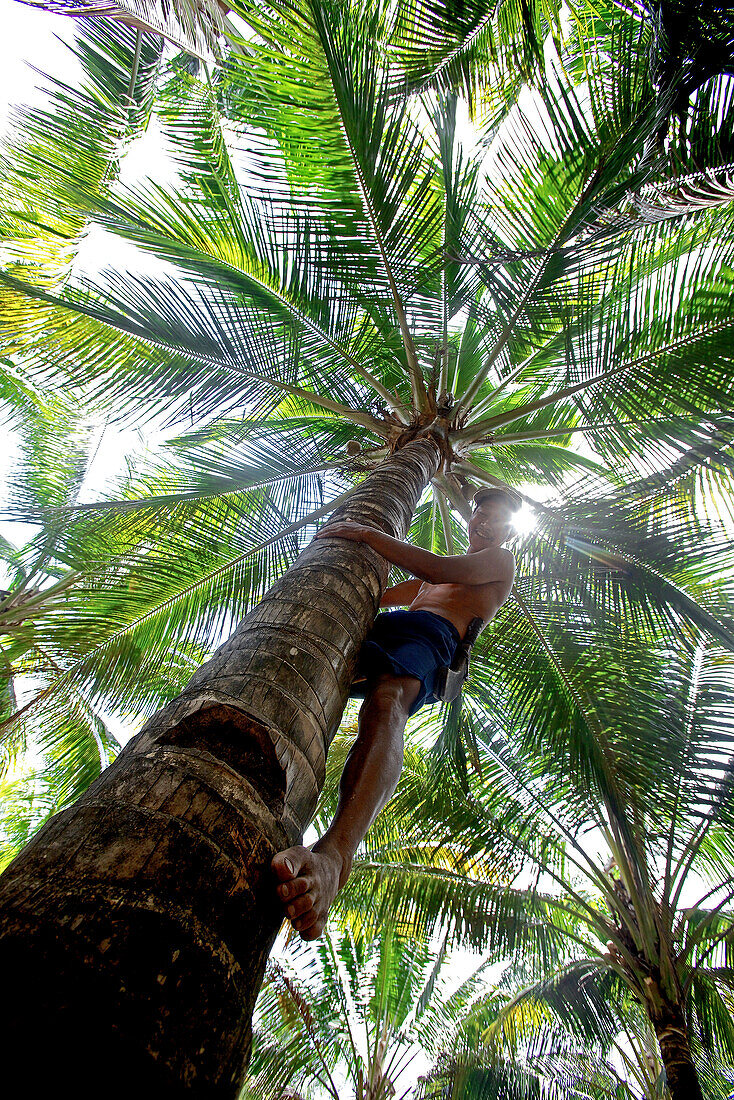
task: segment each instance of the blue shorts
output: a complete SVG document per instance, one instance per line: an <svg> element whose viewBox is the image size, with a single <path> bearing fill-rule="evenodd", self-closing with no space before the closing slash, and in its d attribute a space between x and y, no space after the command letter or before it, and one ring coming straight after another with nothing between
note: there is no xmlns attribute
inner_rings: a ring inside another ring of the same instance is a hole
<svg viewBox="0 0 734 1100"><path fill-rule="evenodd" d="M364 684L354 684L351 694L357 696L363 695L379 675L386 673L417 678L421 684L420 691L410 710L411 716L424 704L438 701L433 693L437 670L451 663L457 646L461 640L457 628L446 619L429 611L397 611L379 613L360 651L354 678L358 681L364 679Z"/></svg>

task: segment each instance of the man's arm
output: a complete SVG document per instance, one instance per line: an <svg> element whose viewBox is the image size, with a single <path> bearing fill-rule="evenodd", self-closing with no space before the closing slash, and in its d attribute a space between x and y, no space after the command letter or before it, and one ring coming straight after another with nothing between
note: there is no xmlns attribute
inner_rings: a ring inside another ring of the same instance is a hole
<svg viewBox="0 0 734 1100"><path fill-rule="evenodd" d="M408 543L402 542L376 529L350 522L331 524L317 534L316 538L337 537L366 543L393 564L410 572L415 576L432 584L456 583L468 585L479 585L512 578L514 557L502 547L492 547L467 555L439 556Z"/></svg>
<svg viewBox="0 0 734 1100"><path fill-rule="evenodd" d="M406 606L412 603L421 588L422 582L416 579L399 582L397 585L387 588L383 594L380 604L381 607Z"/></svg>

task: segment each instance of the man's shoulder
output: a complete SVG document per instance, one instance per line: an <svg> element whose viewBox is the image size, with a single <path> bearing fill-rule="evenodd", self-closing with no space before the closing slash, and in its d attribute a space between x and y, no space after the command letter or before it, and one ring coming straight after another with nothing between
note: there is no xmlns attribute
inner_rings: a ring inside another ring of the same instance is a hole
<svg viewBox="0 0 734 1100"><path fill-rule="evenodd" d="M502 564L507 570L514 570L515 566L515 558L513 553L505 547L489 547L480 553L486 556L486 560Z"/></svg>
<svg viewBox="0 0 734 1100"><path fill-rule="evenodd" d="M509 579L510 581L514 578L516 565L514 554L508 549L500 546L499 551L501 556L501 560L504 566L505 572L505 579Z"/></svg>
<svg viewBox="0 0 734 1100"><path fill-rule="evenodd" d="M492 581L512 581L515 573L515 558L513 553L505 547L490 547L480 552L487 566L487 572L492 575L488 578L488 584Z"/></svg>

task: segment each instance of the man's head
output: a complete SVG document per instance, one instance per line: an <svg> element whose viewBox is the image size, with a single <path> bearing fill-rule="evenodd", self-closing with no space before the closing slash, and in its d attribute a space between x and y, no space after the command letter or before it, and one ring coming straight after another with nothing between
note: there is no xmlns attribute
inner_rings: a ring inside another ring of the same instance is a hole
<svg viewBox="0 0 734 1100"><path fill-rule="evenodd" d="M509 536L511 528L513 515L520 509L521 498L511 490L500 488L486 488L478 491L473 498L474 510L468 527L470 550L480 550L492 546L501 546Z"/></svg>

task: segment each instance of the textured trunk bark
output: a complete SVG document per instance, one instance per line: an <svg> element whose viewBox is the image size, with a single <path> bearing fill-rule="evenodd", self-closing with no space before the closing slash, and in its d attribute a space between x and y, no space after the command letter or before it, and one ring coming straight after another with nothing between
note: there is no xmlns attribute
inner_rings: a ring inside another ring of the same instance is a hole
<svg viewBox="0 0 734 1100"><path fill-rule="evenodd" d="M664 1001L656 1006L650 1014L660 1048L662 1062L665 1068L668 1087L672 1100L704 1100L697 1071L691 1053L687 1027L681 1005L671 1004Z"/></svg>
<svg viewBox="0 0 734 1100"><path fill-rule="evenodd" d="M273 853L299 840L313 813L324 776L325 754L341 718L358 649L374 616L387 575L387 562L363 544L338 540L311 544L172 704L155 715L76 805L51 819L0 879L0 964L6 1005L13 1006L13 1022L2 1031L4 1075L20 1070L32 1095L57 1088L66 1076L79 1097L236 1097L249 1054L251 1012L281 919L269 866ZM430 440L419 438L380 466L333 517L359 519L403 539L422 489L436 470L439 452Z"/></svg>

